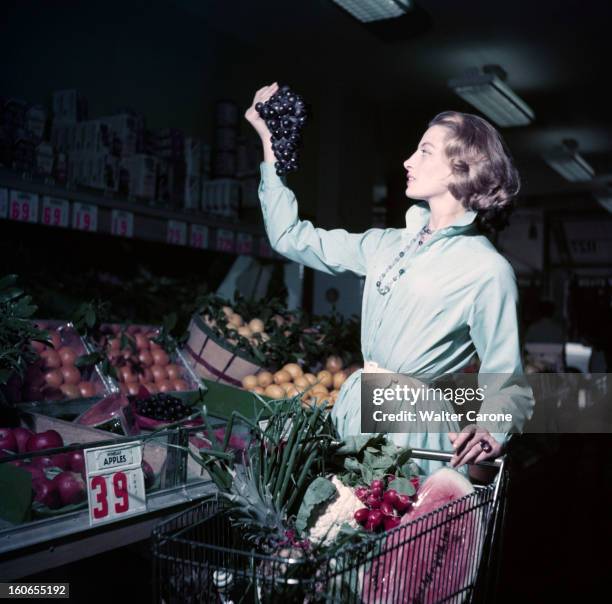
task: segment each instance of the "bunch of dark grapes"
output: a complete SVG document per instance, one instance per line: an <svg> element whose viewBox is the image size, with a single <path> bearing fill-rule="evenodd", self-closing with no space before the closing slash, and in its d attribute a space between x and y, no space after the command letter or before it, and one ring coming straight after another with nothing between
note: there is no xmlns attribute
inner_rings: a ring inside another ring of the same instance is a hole
<svg viewBox="0 0 612 604"><path fill-rule="evenodd" d="M137 399L135 402L138 414L157 420L165 422L175 422L187 417L190 413L190 409L178 398L164 393L160 393L151 396L145 399Z"/></svg>
<svg viewBox="0 0 612 604"><path fill-rule="evenodd" d="M307 110L306 105L302 97L291 90L288 85L284 85L265 103L256 103L255 108L261 117L265 120L266 124L272 135L271 140L276 159L275 165L276 171L279 176L298 169L298 148L301 142L301 131L307 119Z"/></svg>

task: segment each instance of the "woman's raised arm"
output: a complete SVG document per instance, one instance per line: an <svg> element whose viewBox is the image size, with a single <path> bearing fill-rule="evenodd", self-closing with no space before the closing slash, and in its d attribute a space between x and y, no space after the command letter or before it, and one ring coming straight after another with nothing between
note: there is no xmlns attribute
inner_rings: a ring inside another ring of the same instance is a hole
<svg viewBox="0 0 612 604"><path fill-rule="evenodd" d="M350 233L343 229L326 230L314 227L310 221L300 220L298 216L298 204L294 194L277 175L273 164L262 161L259 193L265 226L272 248L280 254L294 261L324 272L334 274L350 271L360 275L365 275L370 261L374 256L386 231L382 229L373 228L361 233Z"/></svg>
<svg viewBox="0 0 612 604"><path fill-rule="evenodd" d="M278 83L257 90L250 108L245 113L245 117L261 137L264 153L264 161L260 164L261 178L259 193L265 226L272 248L279 253L294 261L324 272L335 274L348 271L361 275L366 275L369 260L373 257L386 231L382 229L372 229L360 234L350 233L343 229L326 230L314 227L310 221L301 221L298 216L298 209L296 197L277 174L274 165L275 159L271 144L271 135L264 120L260 117L254 106L259 102L265 103L278 89Z"/></svg>

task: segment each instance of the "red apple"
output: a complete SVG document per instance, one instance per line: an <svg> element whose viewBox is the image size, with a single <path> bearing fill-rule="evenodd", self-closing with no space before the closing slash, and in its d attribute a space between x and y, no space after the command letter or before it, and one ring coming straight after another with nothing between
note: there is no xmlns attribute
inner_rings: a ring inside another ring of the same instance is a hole
<svg viewBox="0 0 612 604"><path fill-rule="evenodd" d="M0 428L0 449L17 453L18 449L17 442L11 428Z"/></svg>
<svg viewBox="0 0 612 604"><path fill-rule="evenodd" d="M17 449L20 454L26 452L26 445L28 440L33 434L29 429L21 427L17 427L13 429L13 434L17 443Z"/></svg>
<svg viewBox="0 0 612 604"><path fill-rule="evenodd" d="M26 444L26 451L29 452L37 451L54 448L59 448L64 446L63 440L60 434L54 430L48 430L44 432L33 434L28 440Z"/></svg>

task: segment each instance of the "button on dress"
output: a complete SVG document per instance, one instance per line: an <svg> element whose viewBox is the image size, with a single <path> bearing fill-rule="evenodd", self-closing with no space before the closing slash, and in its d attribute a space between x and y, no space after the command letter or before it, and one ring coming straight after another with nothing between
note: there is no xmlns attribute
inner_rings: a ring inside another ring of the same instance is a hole
<svg viewBox="0 0 612 604"><path fill-rule="evenodd" d="M259 193L266 231L273 249L293 261L330 274L350 271L365 278L361 323L361 345L364 359L393 372L407 374L428 383L444 374L459 372L477 353L481 363L478 380L487 393L480 409L482 413L511 413L513 421L485 425L498 441L503 443L513 426L520 430L533 413L534 401L531 389L525 380L520 350L517 309L518 293L515 274L510 264L478 230L474 221L478 213L467 210L452 224L436 231L422 246L414 246L385 276L382 282L387 283L403 268L403 273L384 296L377 291L376 283L402 250L429 221L429 205L423 201L415 203L406 211L406 228L373 228L359 234L340 229L327 230L314 227L310 221L299 219L296 196L276 173L273 163L261 162ZM361 370L352 373L343 385L332 411L332 417L342 437L361 433ZM460 430L456 422L448 422L444 430L388 434L398 445L437 450L452 450L447 432ZM419 465L428 473L439 467L440 463L418 461ZM440 399L440 410L451 409Z"/></svg>

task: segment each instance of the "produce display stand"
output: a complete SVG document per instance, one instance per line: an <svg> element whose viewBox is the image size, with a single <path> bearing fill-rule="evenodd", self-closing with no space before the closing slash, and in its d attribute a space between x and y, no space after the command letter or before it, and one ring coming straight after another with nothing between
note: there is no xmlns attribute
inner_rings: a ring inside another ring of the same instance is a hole
<svg viewBox="0 0 612 604"><path fill-rule="evenodd" d="M97 447L144 440L145 459L149 460L158 474L159 485L147 495L147 512L142 514L102 526L90 527L88 507L74 511L17 525L0 520L0 580L7 581L33 574L149 538L154 527L162 520L214 493L216 488L200 465L187 453L186 446L197 452L192 442L196 434L202 435L202 427L176 428L162 431L153 439L146 439L146 435L132 436L120 436L63 421L56 416L62 414L79 414L87 401L61 402L24 404L23 410L35 419L41 429L48 429L59 423L66 429L72 428L91 432L91 442L86 442L90 437L83 432L78 434L81 445ZM207 389L204 396L211 427L223 426L234 410L248 417L254 417L262 406L253 395L242 390L202 380ZM11 460L26 458L31 454L12 455ZM48 455L63 452L66 448L46 451ZM163 444L164 439L170 446Z"/></svg>
<svg viewBox="0 0 612 604"><path fill-rule="evenodd" d="M210 497L158 526L153 535L154 581L155 601L167 604L192 602L233 601L234 594L240 594L243 602L378 602L387 604L405 602L489 602L496 581L505 507L507 470L503 459L476 464L482 467L497 468L497 475L491 485L476 485L473 493L445 505L420 518L362 542L349 544L329 556L322 556L314 563L298 558L261 555L245 542L221 512L217 497ZM438 549L450 532L450 562L443 573L436 569ZM449 462L453 454L416 449L411 452L414 459L430 459ZM428 570L420 569L419 581L412 582L414 566L422 565L425 558ZM466 540L456 547L457 532ZM381 573L388 578L380 582Z"/></svg>
<svg viewBox="0 0 612 604"><path fill-rule="evenodd" d="M186 481L186 452L169 446L161 480L162 486L147 494L147 509L146 513L103 526L89 527L89 512L86 506L79 510L18 525L0 521L0 580L12 580L133 543L148 538L153 527L160 519L213 492L214 487L206 475L192 476ZM140 441L138 437L121 437L92 443L88 446L101 446ZM180 443L183 438L179 429L160 432L160 438L167 439L169 443Z"/></svg>
<svg viewBox="0 0 612 604"><path fill-rule="evenodd" d="M5 581L13 580L32 574L37 573L140 541L148 539L155 525L162 519L189 505L214 491L214 487L210 481L203 481L199 483L166 489L147 498L147 513L117 523L94 528L88 528L88 511L77 512L57 518L37 521L22 527L0 529L0 580Z"/></svg>

